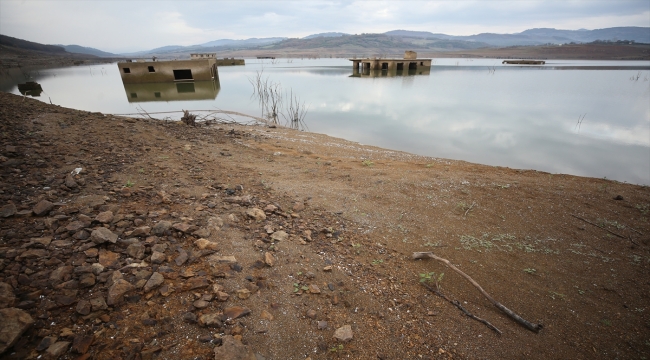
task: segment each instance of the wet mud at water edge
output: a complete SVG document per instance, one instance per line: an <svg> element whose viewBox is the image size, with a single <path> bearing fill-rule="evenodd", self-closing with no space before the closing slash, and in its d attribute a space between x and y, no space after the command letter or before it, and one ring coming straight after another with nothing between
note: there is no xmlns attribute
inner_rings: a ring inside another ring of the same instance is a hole
<svg viewBox="0 0 650 360"><path fill-rule="evenodd" d="M33 99L1 93L0 203L0 314L7 335L0 344L1 358L118 359L262 359L396 359L641 358L649 352L650 188L608 180L481 165L376 148L324 135L276 127L223 125L207 126L120 117L53 106ZM438 261L411 259L412 252L432 251L471 277L496 300L525 319L545 326L536 334L506 316L464 278ZM465 314L429 289L434 288L501 331L501 335Z"/></svg>

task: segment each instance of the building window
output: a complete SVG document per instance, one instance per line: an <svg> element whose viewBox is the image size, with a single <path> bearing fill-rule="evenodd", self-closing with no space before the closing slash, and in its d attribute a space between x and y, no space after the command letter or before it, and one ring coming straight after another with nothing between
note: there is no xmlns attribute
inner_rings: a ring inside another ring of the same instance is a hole
<svg viewBox="0 0 650 360"><path fill-rule="evenodd" d="M126 73L131 73L130 68L123 68L123 72Z"/></svg>
<svg viewBox="0 0 650 360"><path fill-rule="evenodd" d="M159 92L154 92L155 99L156 98L161 98L161 93Z"/></svg>
<svg viewBox="0 0 650 360"><path fill-rule="evenodd" d="M137 93L130 93L131 98L137 98L137 96L138 98Z"/></svg>
<svg viewBox="0 0 650 360"><path fill-rule="evenodd" d="M154 66L148 66L148 71L151 72L155 72Z"/></svg>
<svg viewBox="0 0 650 360"><path fill-rule="evenodd" d="M176 80L193 80L191 69L182 69L178 70L173 70L174 78Z"/></svg>

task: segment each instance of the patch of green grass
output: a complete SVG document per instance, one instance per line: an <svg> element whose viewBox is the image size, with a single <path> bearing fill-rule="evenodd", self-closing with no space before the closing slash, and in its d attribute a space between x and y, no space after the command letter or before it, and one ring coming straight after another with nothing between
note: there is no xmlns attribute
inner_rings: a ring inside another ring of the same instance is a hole
<svg viewBox="0 0 650 360"><path fill-rule="evenodd" d="M381 259L375 259L372 261L372 265L379 265L383 263L384 261Z"/></svg>
<svg viewBox="0 0 650 360"><path fill-rule="evenodd" d="M339 344L335 346L334 346L329 349L330 352L334 352L340 351L344 349L344 345L343 344Z"/></svg>
<svg viewBox="0 0 650 360"><path fill-rule="evenodd" d="M436 289L440 289L440 284L444 276L444 273L441 273L436 276L436 272L430 272L428 273L420 273L419 276L419 282L422 283L434 283L436 288Z"/></svg>
<svg viewBox="0 0 650 360"><path fill-rule="evenodd" d="M646 204L638 204L635 206L637 210L639 210L643 215L647 215L650 211L650 204Z"/></svg>
<svg viewBox="0 0 650 360"><path fill-rule="evenodd" d="M604 220L599 221L599 225L603 227L605 227L610 226L620 230L622 230L626 228L625 225L621 224L616 221L612 220L602 219Z"/></svg>
<svg viewBox="0 0 650 360"><path fill-rule="evenodd" d="M125 187L129 187L129 188L134 186L136 184L134 183L130 180L127 180L126 185L125 183Z"/></svg>
<svg viewBox="0 0 650 360"><path fill-rule="evenodd" d="M374 164L372 161L368 160L364 160L363 162L362 160L362 165L367 167L371 167L375 165Z"/></svg>
<svg viewBox="0 0 650 360"><path fill-rule="evenodd" d="M523 270L525 272L529 274L534 275L536 273L536 269L532 268L527 268Z"/></svg>

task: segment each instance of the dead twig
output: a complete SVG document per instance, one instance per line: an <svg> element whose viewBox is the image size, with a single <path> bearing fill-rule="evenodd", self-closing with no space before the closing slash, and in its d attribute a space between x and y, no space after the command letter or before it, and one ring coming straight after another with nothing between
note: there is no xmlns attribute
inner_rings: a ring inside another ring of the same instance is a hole
<svg viewBox="0 0 650 360"><path fill-rule="evenodd" d="M473 202L472 203L467 209L464 214L464 217L466 217L470 210L471 211L473 209L476 204L477 203Z"/></svg>
<svg viewBox="0 0 650 360"><path fill-rule="evenodd" d="M478 289L494 306L528 329L534 332L538 332L543 328L543 324L534 324L524 319L494 299L475 281L469 276L456 267L447 260L437 256L430 252L415 252L411 255L413 259L417 259L430 258L441 262L462 276Z"/></svg>
<svg viewBox="0 0 650 360"><path fill-rule="evenodd" d="M623 239L627 239L634 244L638 246L640 244L638 244L629 237L627 238L608 229L597 224L591 222L585 219L573 214L569 214L573 217L583 221L591 225L595 226L604 230L610 233L611 234Z"/></svg>
<svg viewBox="0 0 650 360"><path fill-rule="evenodd" d="M460 310L467 316L486 325L486 326L494 331L499 335L502 335L502 331L497 328L486 320L483 319L476 316L471 313L466 309L456 300L452 300L445 295L437 289L425 283L422 283L428 290L439 296L450 303L455 306Z"/></svg>

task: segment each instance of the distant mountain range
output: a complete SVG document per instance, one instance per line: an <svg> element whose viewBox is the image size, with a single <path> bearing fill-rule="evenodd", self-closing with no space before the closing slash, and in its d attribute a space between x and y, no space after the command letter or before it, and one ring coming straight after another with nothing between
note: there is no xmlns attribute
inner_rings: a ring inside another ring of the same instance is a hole
<svg viewBox="0 0 650 360"><path fill-rule="evenodd" d="M57 44L57 46L64 48L66 52L72 53L92 55L100 57L119 57L119 55L103 51L90 47L85 47L77 45L63 45Z"/></svg>
<svg viewBox="0 0 650 360"><path fill-rule="evenodd" d="M404 30L397 30L386 32L386 35L418 38L439 39L469 41L480 42L493 46L501 47L506 46L518 46L552 44L583 43L591 42L599 40L606 41L628 40L640 43L650 43L650 28L646 27L616 27L612 28L591 30L560 30L549 28L539 28L526 30L520 33L508 34L483 33L469 36L456 36L426 32L419 32Z"/></svg>
<svg viewBox="0 0 650 360"><path fill-rule="evenodd" d="M484 33L467 36L458 36L420 31L398 30L389 31L382 34L370 34L354 35L338 32L329 32L310 35L302 38L286 38L282 37L266 38L254 38L243 40L222 39L191 46L170 46L124 55L139 56L156 54L164 56L185 54L189 52L214 52L232 50L260 48L260 50L314 49L348 49L353 52L355 47L361 51L371 48L375 51L396 51L404 49L443 51L471 49L486 47L526 46L549 44L585 43L598 40L607 41L628 40L640 43L650 43L650 27L615 27L595 30L560 30L549 28L530 29L519 33L509 34Z"/></svg>
<svg viewBox="0 0 650 360"><path fill-rule="evenodd" d="M484 33L466 36L458 36L422 31L396 30L386 32L382 34L368 34L354 35L338 32L330 32L315 34L299 38L274 37L266 38L252 38L241 40L221 39L190 46L170 45L149 50L123 54L114 54L90 47L75 45L46 45L0 35L0 45L9 46L47 52L64 52L91 55L101 57L117 57L121 56L144 57L152 56L173 57L184 56L192 52L215 52L248 49L273 50L283 51L309 49L334 49L345 50L351 53L378 52L397 52L406 49L436 51L464 50L491 47L528 46L550 44L585 43L597 41L610 41L627 40L639 43L650 43L650 27L614 27L594 30L560 30L549 28L528 29L519 33L509 34Z"/></svg>

